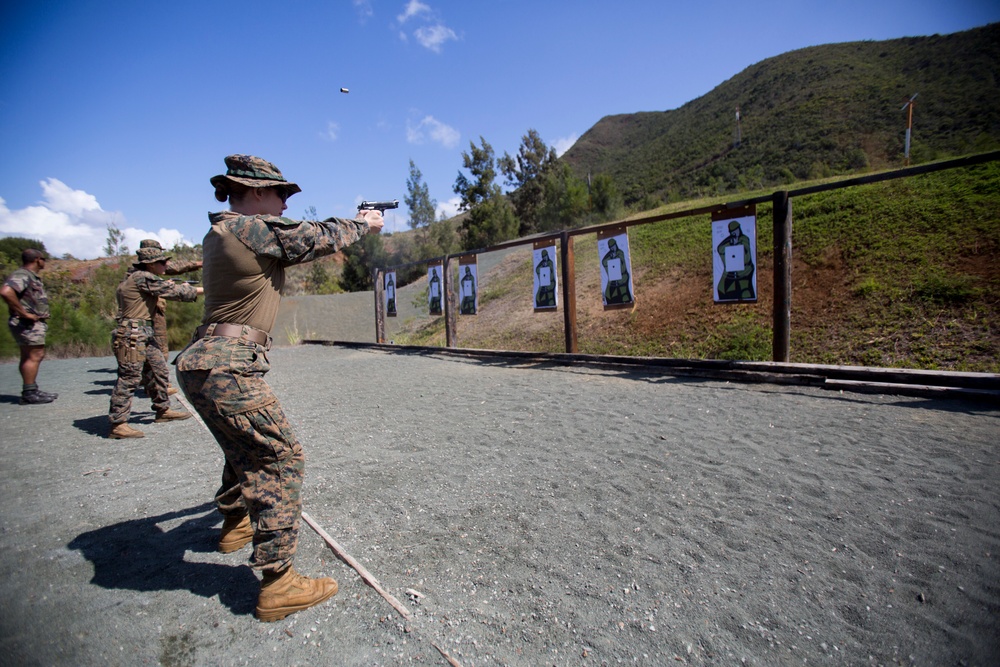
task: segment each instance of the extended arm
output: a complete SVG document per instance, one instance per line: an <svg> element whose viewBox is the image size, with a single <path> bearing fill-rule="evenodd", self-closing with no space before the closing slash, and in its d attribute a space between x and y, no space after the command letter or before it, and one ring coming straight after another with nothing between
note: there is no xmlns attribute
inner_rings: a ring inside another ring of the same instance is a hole
<svg viewBox="0 0 1000 667"><path fill-rule="evenodd" d="M163 280L150 276L142 276L137 279L137 283L140 291L165 299L180 301L195 301L202 288L193 286L183 282L177 282L170 280Z"/></svg>
<svg viewBox="0 0 1000 667"><path fill-rule="evenodd" d="M381 213L374 211L360 211L356 219L330 218L323 221L298 221L282 217L268 216L240 217L230 229L233 233L258 254L275 258L288 265L304 263L332 254L357 241L366 233L376 233L381 230L383 223Z"/></svg>
<svg viewBox="0 0 1000 667"><path fill-rule="evenodd" d="M203 265L203 261L188 261L184 262L169 260L166 266L165 275L178 275L195 271L201 269Z"/></svg>

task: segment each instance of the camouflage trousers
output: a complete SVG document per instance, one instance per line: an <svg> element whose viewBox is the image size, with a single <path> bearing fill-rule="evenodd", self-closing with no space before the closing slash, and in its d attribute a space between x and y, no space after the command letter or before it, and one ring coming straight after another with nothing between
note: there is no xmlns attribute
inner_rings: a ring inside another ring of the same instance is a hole
<svg viewBox="0 0 1000 667"><path fill-rule="evenodd" d="M281 571L290 566L296 549L301 515L301 487L304 474L304 453L277 399L264 378L270 367L263 348L251 342L234 338L208 337L191 343L175 360L180 387L219 444L225 456L221 485L216 495L217 508L226 517L238 517L248 513L256 526L250 563L255 568L267 571Z"/></svg>
<svg viewBox="0 0 1000 667"><path fill-rule="evenodd" d="M130 415L134 392L143 382L143 367L148 366L150 370L150 381L145 386L155 411L162 412L170 408L170 401L167 392L169 381L169 369L163 352L156 342L151 328L147 326L120 325L115 331L112 340L113 349L118 363L118 376L111 397L109 413L109 420L113 426L127 422Z"/></svg>
<svg viewBox="0 0 1000 667"><path fill-rule="evenodd" d="M165 311L160 310L160 305L158 302L157 309L152 313L153 333L154 337L157 344L162 351L165 359L169 359L169 353L166 324ZM150 389L151 384L157 381L156 375L150 365L147 363L143 366L142 375L142 385L146 390L148 397L154 394ZM169 388L169 372L167 375L167 385Z"/></svg>

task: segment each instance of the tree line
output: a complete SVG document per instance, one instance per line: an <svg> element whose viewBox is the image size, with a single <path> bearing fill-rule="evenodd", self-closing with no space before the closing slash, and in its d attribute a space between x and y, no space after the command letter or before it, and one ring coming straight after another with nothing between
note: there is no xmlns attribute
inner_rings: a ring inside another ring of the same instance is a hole
<svg viewBox="0 0 1000 667"><path fill-rule="evenodd" d="M111 353L110 337L117 312L116 288L136 259L125 243L123 234L113 223L108 225L108 235L104 249L105 258L92 262L81 262L66 254L61 261L50 263L41 275L49 300L51 315L45 344L51 355L59 357L103 356ZM168 339L172 349L177 349L188 342L192 331L201 321L204 303L201 299L195 302L171 302L168 317ZM42 241L23 237L0 238L0 272L4 279L20 266L22 251L27 248L36 248L49 254ZM19 349L8 328L0 326L0 358L17 357ZM173 257L184 260L201 259L201 246L177 245L168 252ZM179 278L199 279L200 271Z"/></svg>
<svg viewBox="0 0 1000 667"><path fill-rule="evenodd" d="M372 269L377 266L396 266L466 250L482 249L515 238L613 220L623 215L626 207L613 179L607 174L588 175L586 180L576 176L568 164L558 159L555 149L546 145L535 129L528 129L516 154L497 157L493 147L480 135L478 145L470 140L469 150L462 153L462 165L452 189L460 197L459 216L450 220L435 220L437 201L431 198L420 168L410 159L405 202L410 212L408 225L415 233L404 239L393 240L390 250L381 235L368 236L343 252L347 258L339 283L347 291L372 290ZM423 275L424 267L416 266L397 273L397 281L403 285ZM642 201L639 209L652 208L662 202Z"/></svg>
<svg viewBox="0 0 1000 667"><path fill-rule="evenodd" d="M497 157L492 146L481 136L462 155L462 165L452 189L460 198L460 215L450 219L436 219L437 202L432 198L418 166L410 159L405 200L409 213L410 234L367 235L344 251L345 260L338 274L330 262L321 260L301 267L290 267L286 281L285 294L325 294L372 289L372 268L407 264L458 252L488 247L514 238L612 220L624 215L624 204L612 178L604 173L583 179L574 175L568 164L558 159L554 148L548 146L532 128L523 137L517 154ZM51 267L43 277L54 316L50 319L49 346L55 355L107 354L116 308L115 289L133 260L122 232L111 222L101 263L90 269L86 280L73 279L68 271ZM171 304L168 335L172 346L183 345L200 319L201 302ZM19 237L0 238L0 270L6 276L20 265L20 252L28 246L45 250L42 241ZM425 267L418 264L397 273L397 282L402 286L425 275ZM0 356L16 355L16 346L5 327L0 333ZM170 251L175 256L190 259L201 258L201 246L177 246ZM302 219L318 220L315 207L307 207ZM646 209L660 202L644 202Z"/></svg>

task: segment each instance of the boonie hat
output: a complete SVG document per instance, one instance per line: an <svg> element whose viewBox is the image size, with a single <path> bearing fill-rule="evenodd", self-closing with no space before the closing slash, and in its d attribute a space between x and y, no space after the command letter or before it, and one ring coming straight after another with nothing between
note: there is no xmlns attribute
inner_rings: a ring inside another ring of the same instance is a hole
<svg viewBox="0 0 1000 667"><path fill-rule="evenodd" d="M159 247L141 247L137 252L137 261L133 265L137 267L143 264L149 264L161 261L166 261L170 259L170 257L166 255L163 249Z"/></svg>
<svg viewBox="0 0 1000 667"><path fill-rule="evenodd" d="M226 156L225 161L227 168L226 174L221 174L213 177L209 180L216 189L216 198L220 201L225 201L225 182L231 182L254 188L282 186L289 196L302 191L297 184L287 181L277 167L271 163L258 157L240 154Z"/></svg>
<svg viewBox="0 0 1000 667"><path fill-rule="evenodd" d="M145 239L140 241L139 248L152 248L163 249L159 241L155 239Z"/></svg>

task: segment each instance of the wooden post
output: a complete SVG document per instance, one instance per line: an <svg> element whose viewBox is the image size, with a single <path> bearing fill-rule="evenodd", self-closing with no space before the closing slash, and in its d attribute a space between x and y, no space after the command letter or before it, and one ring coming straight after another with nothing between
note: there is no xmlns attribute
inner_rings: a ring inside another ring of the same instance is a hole
<svg viewBox="0 0 1000 667"><path fill-rule="evenodd" d="M578 353L576 302L575 279L574 238L564 230L561 234L561 276L563 300L565 343L566 353Z"/></svg>
<svg viewBox="0 0 1000 667"><path fill-rule="evenodd" d="M377 267L373 269L375 309L375 342L378 344L384 344L386 339L385 334L385 311L384 288L384 271Z"/></svg>
<svg viewBox="0 0 1000 667"><path fill-rule="evenodd" d="M787 191L778 191L772 195L773 215L773 247L774 251L773 286L773 335L772 360L776 362L789 362L792 276L792 203Z"/></svg>
<svg viewBox="0 0 1000 667"><path fill-rule="evenodd" d="M443 274L442 279L442 306L444 310L445 323L446 327L446 347L453 348L457 346L457 323L456 312L457 310L454 292L452 285L451 264L451 256L447 256L444 260L442 267Z"/></svg>

